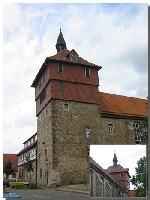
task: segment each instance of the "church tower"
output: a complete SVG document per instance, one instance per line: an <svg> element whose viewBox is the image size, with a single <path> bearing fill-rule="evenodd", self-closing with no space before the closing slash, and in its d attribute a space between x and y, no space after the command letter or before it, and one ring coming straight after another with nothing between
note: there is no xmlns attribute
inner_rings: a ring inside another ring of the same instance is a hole
<svg viewBox="0 0 150 200"><path fill-rule="evenodd" d="M130 189L130 179L129 168L124 168L119 164L117 164L118 160L117 159L116 153L114 152L113 162L113 166L108 167L106 170L109 174L113 176L113 177L122 187L124 189L127 191L131 190Z"/></svg>
<svg viewBox="0 0 150 200"><path fill-rule="evenodd" d="M37 119L37 129L38 145L37 158L38 162L37 167L38 170L37 175L37 181L39 185L50 187L53 184L60 184L88 182L89 177L88 154L89 146L91 143L96 144L98 141L100 127L99 98L99 94L98 87L99 85L98 72L102 67L83 59L74 49L68 51L66 45L61 29L57 40L56 47L57 52L54 56L50 56L46 58L35 78L31 86L35 88L36 113Z"/></svg>

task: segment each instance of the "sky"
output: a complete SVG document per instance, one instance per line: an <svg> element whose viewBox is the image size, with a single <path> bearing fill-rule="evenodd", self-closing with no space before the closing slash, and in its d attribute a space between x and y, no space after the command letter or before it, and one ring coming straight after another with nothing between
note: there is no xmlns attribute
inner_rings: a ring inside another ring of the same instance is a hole
<svg viewBox="0 0 150 200"><path fill-rule="evenodd" d="M103 169L107 169L109 166L113 166L113 163L114 151L116 154L118 162L117 164L119 164L123 167L125 168L129 168L129 173L131 177L134 175L135 175L135 167L137 167L137 161L144 156L146 156L146 145L90 145L90 157L92 157ZM134 187L130 182L130 189L134 189Z"/></svg>
<svg viewBox="0 0 150 200"><path fill-rule="evenodd" d="M120 4L98 3L60 3L56 4L52 3L46 3L42 4L36 3L3 3L3 117L3 153L18 153L23 147L23 142L36 133L37 127L35 96L34 88L30 87L35 77L43 63L46 57L56 54L56 50L55 46L59 34L61 21L61 28L68 50L75 49L79 56L97 65L103 66L99 73L99 90L105 92L127 96L142 98L148 97L148 11L147 4L138 3L134 4L130 4L124 3Z"/></svg>

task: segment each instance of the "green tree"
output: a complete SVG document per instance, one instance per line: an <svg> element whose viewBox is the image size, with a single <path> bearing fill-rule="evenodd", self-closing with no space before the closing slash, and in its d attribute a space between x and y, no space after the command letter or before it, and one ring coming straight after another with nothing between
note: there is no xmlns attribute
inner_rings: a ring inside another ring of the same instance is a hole
<svg viewBox="0 0 150 200"><path fill-rule="evenodd" d="M5 163L4 162L3 169L3 173L6 173L6 175L9 175L14 173L15 171L13 167L13 163L9 160Z"/></svg>
<svg viewBox="0 0 150 200"><path fill-rule="evenodd" d="M24 166L24 167L27 171L28 173L29 171L30 177L30 184L31 182L31 173L33 170L32 161L30 160L30 156L26 156L25 158L25 162L23 166Z"/></svg>
<svg viewBox="0 0 150 200"><path fill-rule="evenodd" d="M146 197L147 189L147 175L146 162L146 158L145 156L141 158L139 159L141 160L137 161L137 165L138 165L135 169L136 173L133 177L132 175L131 183L135 186L134 190L135 188L136 196L139 197Z"/></svg>

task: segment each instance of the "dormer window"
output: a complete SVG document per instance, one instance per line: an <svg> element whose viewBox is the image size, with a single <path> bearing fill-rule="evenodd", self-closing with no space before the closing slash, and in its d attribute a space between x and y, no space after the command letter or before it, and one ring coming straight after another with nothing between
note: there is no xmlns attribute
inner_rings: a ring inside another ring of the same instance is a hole
<svg viewBox="0 0 150 200"><path fill-rule="evenodd" d="M70 60L72 61L76 61L78 57L76 54L70 54Z"/></svg>
<svg viewBox="0 0 150 200"><path fill-rule="evenodd" d="M89 77L90 75L90 68L85 68L85 76Z"/></svg>
<svg viewBox="0 0 150 200"><path fill-rule="evenodd" d="M73 48L70 52L69 57L71 61L76 61L78 57L78 54L77 53Z"/></svg>

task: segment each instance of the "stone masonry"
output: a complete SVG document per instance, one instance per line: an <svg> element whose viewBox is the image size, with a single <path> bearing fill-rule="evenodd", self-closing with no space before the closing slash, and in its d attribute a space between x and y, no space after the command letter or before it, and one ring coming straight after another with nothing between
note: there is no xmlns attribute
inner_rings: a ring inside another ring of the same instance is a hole
<svg viewBox="0 0 150 200"><path fill-rule="evenodd" d="M47 181L45 175L46 171L48 171L48 184L49 186L54 183L60 184L88 182L89 178L88 153L90 146L90 144L135 144L135 140L133 132L128 129L126 123L131 120L122 119L104 118L100 117L99 107L95 104L82 103L70 101L56 100L51 100L48 105L44 108L38 117L38 124L37 128L38 140L38 182L41 185L46 185ZM113 133L108 133L107 127L109 123L113 123L115 128ZM86 138L85 130L87 127L91 129L90 138ZM64 104L68 103L68 110L64 110ZM42 177L40 177L40 171L42 168ZM45 149L47 149L47 157L45 154ZM48 163L46 166L46 157L48 159Z"/></svg>

